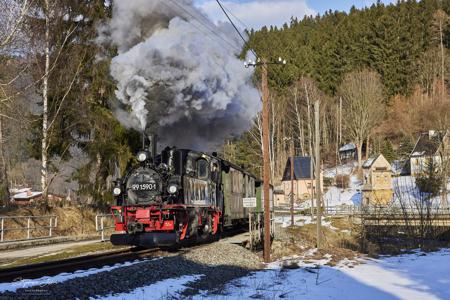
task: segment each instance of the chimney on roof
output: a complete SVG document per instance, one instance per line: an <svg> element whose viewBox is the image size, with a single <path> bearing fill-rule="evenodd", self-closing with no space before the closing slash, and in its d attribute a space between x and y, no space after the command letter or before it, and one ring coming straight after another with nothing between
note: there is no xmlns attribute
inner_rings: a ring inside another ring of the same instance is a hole
<svg viewBox="0 0 450 300"><path fill-rule="evenodd" d="M429 130L429 138L431 138L435 136L436 135L436 131L434 130Z"/></svg>

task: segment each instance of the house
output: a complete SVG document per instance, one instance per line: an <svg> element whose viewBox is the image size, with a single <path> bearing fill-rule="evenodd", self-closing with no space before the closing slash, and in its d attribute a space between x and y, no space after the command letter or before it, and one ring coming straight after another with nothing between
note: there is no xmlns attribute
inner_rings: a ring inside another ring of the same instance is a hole
<svg viewBox="0 0 450 300"><path fill-rule="evenodd" d="M282 187L283 186L279 186L275 188L273 192L274 196L274 205L277 207L288 205L290 202L286 201L289 199L285 198L284 191Z"/></svg>
<svg viewBox="0 0 450 300"><path fill-rule="evenodd" d="M18 205L27 205L36 201L38 201L42 199L43 192L34 192L29 188L24 188L22 189L11 189L10 191L12 195L12 202Z"/></svg>
<svg viewBox="0 0 450 300"><path fill-rule="evenodd" d="M368 158L362 165L363 171L363 186L362 190L363 196L362 205L371 205L375 204L380 205L387 205L392 199L393 194L392 183L392 168L390 164L382 154L381 154Z"/></svg>
<svg viewBox="0 0 450 300"><path fill-rule="evenodd" d="M294 202L299 203L311 198L315 190L316 186L315 177L312 171L313 167L311 157L298 157L294 157L294 179L293 183L294 187ZM290 203L291 185L291 157L287 161L282 180L282 189L284 193L285 202ZM323 190L323 172L321 172L320 177L321 187L322 192Z"/></svg>
<svg viewBox="0 0 450 300"><path fill-rule="evenodd" d="M339 148L339 156L341 161L351 160L356 158L357 152L357 148L355 144L353 143L348 143Z"/></svg>
<svg viewBox="0 0 450 300"><path fill-rule="evenodd" d="M429 165L431 161L437 166L441 165L443 159L448 159L449 157L450 143L448 133L431 130L425 133L421 133L415 145L413 150L410 155L409 164L411 176L416 176L422 173L426 170Z"/></svg>

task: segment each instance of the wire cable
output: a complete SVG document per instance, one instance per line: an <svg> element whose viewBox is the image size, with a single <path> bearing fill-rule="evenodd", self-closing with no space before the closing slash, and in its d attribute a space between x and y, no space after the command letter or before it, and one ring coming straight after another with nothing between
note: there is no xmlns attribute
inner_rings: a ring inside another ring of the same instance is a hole
<svg viewBox="0 0 450 300"><path fill-rule="evenodd" d="M192 13L174 0L169 0L168 4L169 3L171 3L175 6L178 7L178 11L183 11L187 14L193 19L198 22L199 26L200 25L229 46L233 49L238 52L241 52L241 49L228 40L224 38L221 34L218 33L208 25L209 20L206 22L200 20ZM167 3L168 2L161 2L166 5ZM190 22L188 22L192 24L194 23ZM204 33L206 32L201 32Z"/></svg>
<svg viewBox="0 0 450 300"><path fill-rule="evenodd" d="M216 0L216 1L227 18L236 31L240 37L244 42L244 46L247 45L248 42L243 36L228 14L224 7L219 0ZM252 52L256 59L258 59L258 56L253 49L250 49L251 53Z"/></svg>

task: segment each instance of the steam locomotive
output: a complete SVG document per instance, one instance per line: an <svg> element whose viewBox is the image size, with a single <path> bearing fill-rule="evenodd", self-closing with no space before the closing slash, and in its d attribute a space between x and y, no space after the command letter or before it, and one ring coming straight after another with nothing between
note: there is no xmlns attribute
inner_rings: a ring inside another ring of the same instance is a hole
<svg viewBox="0 0 450 300"><path fill-rule="evenodd" d="M116 233L111 236L110 241L115 245L131 245L147 247L176 248L185 244L197 243L219 239L222 232L232 227L246 224L250 210L255 211L261 211L261 195L262 183L255 176L228 161L220 158L214 153L212 155L187 149L166 148L157 156L155 139L152 144L152 152L147 149L140 151L137 155L137 164L129 169L125 177L117 181L113 192L117 205L111 208L115 224ZM243 208L243 198L256 198L256 208Z"/></svg>

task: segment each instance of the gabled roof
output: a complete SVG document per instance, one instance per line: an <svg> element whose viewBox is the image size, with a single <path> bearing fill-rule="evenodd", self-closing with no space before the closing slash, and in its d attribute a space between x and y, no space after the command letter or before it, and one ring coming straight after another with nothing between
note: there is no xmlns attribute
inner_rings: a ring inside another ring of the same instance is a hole
<svg viewBox="0 0 450 300"><path fill-rule="evenodd" d="M412 157L423 156L431 156L435 155L443 141L445 135L441 132L428 131L430 132L421 133L421 134L411 154Z"/></svg>
<svg viewBox="0 0 450 300"><path fill-rule="evenodd" d="M365 168L370 168L373 164L378 158L381 154L377 154L379 155L372 156L367 159L363 164L362 167Z"/></svg>
<svg viewBox="0 0 450 300"><path fill-rule="evenodd" d="M365 169L371 169L377 161L381 161L381 163L377 165L386 165L387 170L392 170L392 166L391 165L382 154L378 154L373 156L372 156L363 163L362 168Z"/></svg>
<svg viewBox="0 0 450 300"><path fill-rule="evenodd" d="M295 157L294 158L294 180L305 179L311 179L311 157L303 157L297 156ZM291 161L290 157L287 161L285 169L283 175L282 181L287 181L291 180L290 172L291 172Z"/></svg>
<svg viewBox="0 0 450 300"><path fill-rule="evenodd" d="M339 152L343 152L348 151L356 150L356 145L353 143L349 143L347 144L346 144L339 148Z"/></svg>

